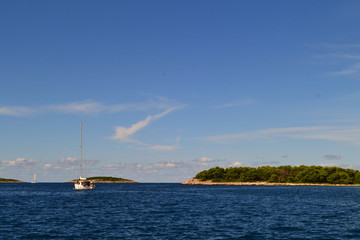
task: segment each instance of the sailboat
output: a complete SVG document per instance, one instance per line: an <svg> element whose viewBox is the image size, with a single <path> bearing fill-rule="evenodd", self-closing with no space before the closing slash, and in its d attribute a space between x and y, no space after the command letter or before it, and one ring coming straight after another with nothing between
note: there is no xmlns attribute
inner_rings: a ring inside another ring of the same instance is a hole
<svg viewBox="0 0 360 240"><path fill-rule="evenodd" d="M32 183L37 183L37 177L35 172L34 175Z"/></svg>
<svg viewBox="0 0 360 240"><path fill-rule="evenodd" d="M91 190L95 188L95 184L91 181L87 180L86 178L82 177L82 125L83 125L81 121L80 130L80 176L78 180L74 183L75 190Z"/></svg>

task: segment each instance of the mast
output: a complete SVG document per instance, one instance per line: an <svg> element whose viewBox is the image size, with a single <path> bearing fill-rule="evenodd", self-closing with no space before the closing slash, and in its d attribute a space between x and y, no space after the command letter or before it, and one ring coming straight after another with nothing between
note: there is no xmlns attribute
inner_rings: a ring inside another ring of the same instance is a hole
<svg viewBox="0 0 360 240"><path fill-rule="evenodd" d="M82 125L83 125L81 120L80 131L80 180L82 177Z"/></svg>

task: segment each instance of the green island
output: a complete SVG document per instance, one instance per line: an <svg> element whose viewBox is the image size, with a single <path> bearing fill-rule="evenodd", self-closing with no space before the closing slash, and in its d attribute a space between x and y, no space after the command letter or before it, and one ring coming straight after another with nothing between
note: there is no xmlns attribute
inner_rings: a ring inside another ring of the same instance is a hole
<svg viewBox="0 0 360 240"><path fill-rule="evenodd" d="M203 185L219 185L223 184L230 185L360 185L360 173L358 170L335 167L309 166L292 166L286 165L288 166L270 167L272 166L250 167L234 167L226 168L216 167L199 172L193 179L192 178L181 184L194 185L200 184Z"/></svg>
<svg viewBox="0 0 360 240"><path fill-rule="evenodd" d="M22 181L13 179L10 179L0 178L0 183L22 183Z"/></svg>
<svg viewBox="0 0 360 240"><path fill-rule="evenodd" d="M97 183L138 183L134 181L122 178L113 177L107 176L98 176L94 177L90 177L86 179L92 181L94 182ZM75 182L78 180L76 179L71 181L69 182Z"/></svg>

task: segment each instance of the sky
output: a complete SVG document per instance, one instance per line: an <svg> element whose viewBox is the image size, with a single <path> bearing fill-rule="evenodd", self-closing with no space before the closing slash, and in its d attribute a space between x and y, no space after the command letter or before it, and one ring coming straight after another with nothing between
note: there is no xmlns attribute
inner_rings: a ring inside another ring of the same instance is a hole
<svg viewBox="0 0 360 240"><path fill-rule="evenodd" d="M35 172L39 182L63 182L79 177L79 148L80 122L83 121L83 175L121 177L141 182L181 182L193 177L199 172L215 166L228 167L248 167L292 165L318 165L360 169L360 30L360 1L345 1L323 0L314 1L264 0L190 0L125 0L107 1L81 0L77 1L63 0L1 0L0 8L0 178L12 178L30 182Z"/></svg>

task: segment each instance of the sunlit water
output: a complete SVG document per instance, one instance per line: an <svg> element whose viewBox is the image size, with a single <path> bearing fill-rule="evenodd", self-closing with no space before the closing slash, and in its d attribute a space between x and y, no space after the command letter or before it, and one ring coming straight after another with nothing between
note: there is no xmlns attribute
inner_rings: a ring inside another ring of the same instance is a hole
<svg viewBox="0 0 360 240"><path fill-rule="evenodd" d="M97 184L96 189L91 191L73 191L73 185L64 183L13 184L1 183L0 188L0 239L7 239L360 239L360 187L320 187L310 186L306 187L270 186L187 186L176 184Z"/></svg>

